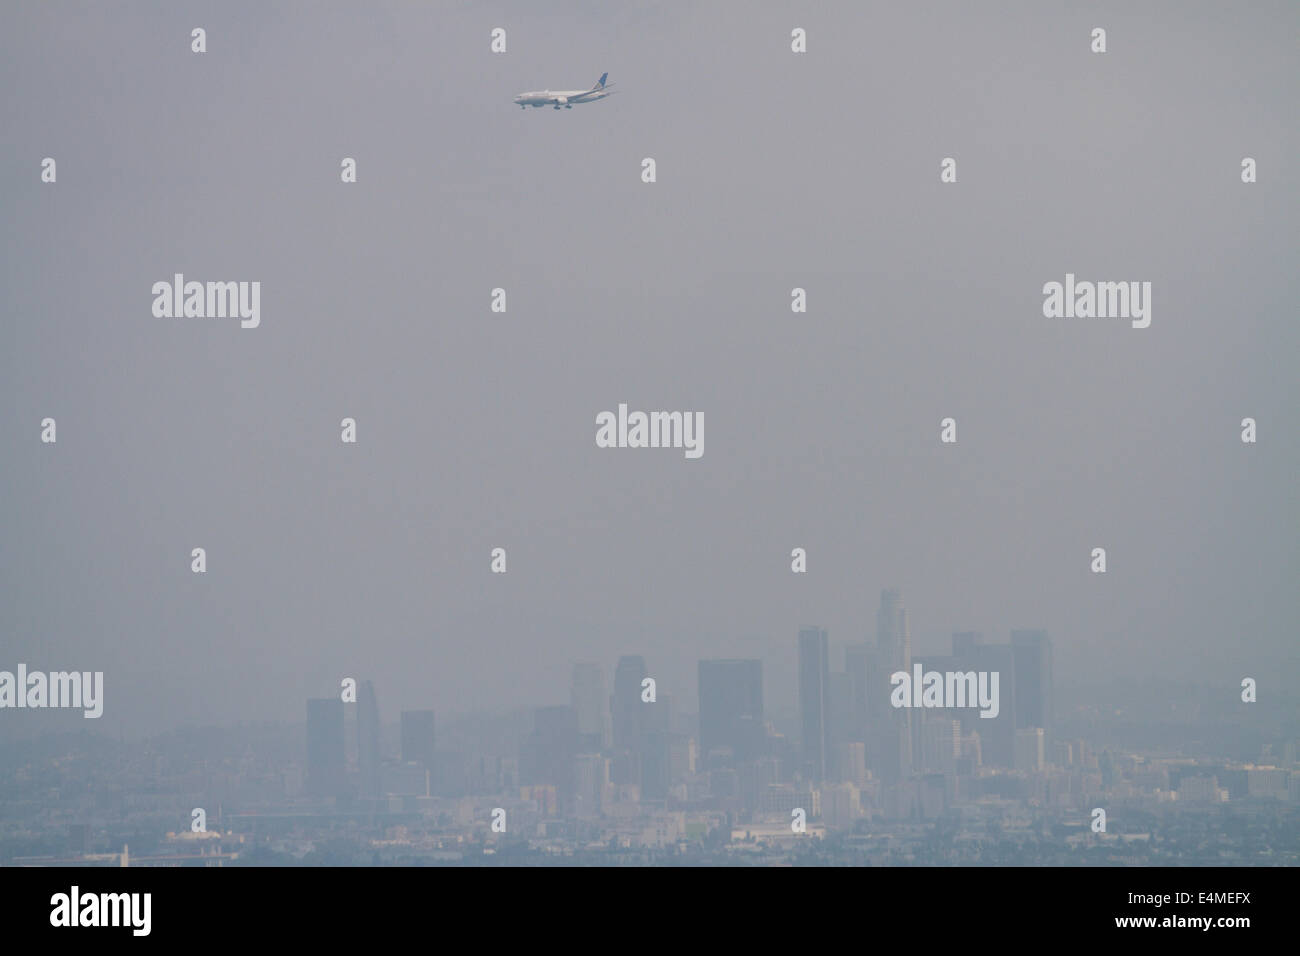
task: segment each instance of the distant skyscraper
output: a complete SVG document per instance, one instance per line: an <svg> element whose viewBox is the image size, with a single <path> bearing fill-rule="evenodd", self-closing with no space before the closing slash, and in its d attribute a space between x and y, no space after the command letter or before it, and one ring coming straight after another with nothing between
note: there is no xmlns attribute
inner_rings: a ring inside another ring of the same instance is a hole
<svg viewBox="0 0 1300 956"><path fill-rule="evenodd" d="M346 768L344 738L344 708L341 698L332 697L320 699L309 699L307 703L307 738L308 752L306 790L314 796L340 796L346 792Z"/></svg>
<svg viewBox="0 0 1300 956"><path fill-rule="evenodd" d="M357 722L358 762L361 797L375 798L380 795L380 770L382 759L380 740L380 727L377 697L372 681L364 680L357 685Z"/></svg>
<svg viewBox="0 0 1300 956"><path fill-rule="evenodd" d="M881 603L877 617L877 643L882 655L884 664L892 672L909 669L911 660L910 631L907 612L902 603L901 592L896 589L885 589L881 595Z"/></svg>
<svg viewBox="0 0 1300 956"><path fill-rule="evenodd" d="M881 595L881 604L877 616L877 672L873 679L871 691L877 702L873 708L875 715L873 735L876 745L869 756L873 765L887 782L896 782L910 776L914 749L912 712L910 708L893 708L890 704L890 676L897 671L910 671L911 661L910 632L907 610L903 605L900 590L886 588Z"/></svg>
<svg viewBox="0 0 1300 956"><path fill-rule="evenodd" d="M998 716L994 718L981 718L978 708L963 708L959 715L963 736L975 732L979 734L982 765L1009 768L1015 766L1015 733L1016 717L1015 662L1011 645L990 645L982 643L982 635L977 632L960 632L953 635L952 670L998 673Z"/></svg>
<svg viewBox="0 0 1300 956"><path fill-rule="evenodd" d="M642 701L642 682L647 675L644 658L636 655L621 656L615 670L613 695L611 699L612 739L615 755L611 768L611 781L620 785L630 784L640 785L644 738L647 728L647 703Z"/></svg>
<svg viewBox="0 0 1300 956"><path fill-rule="evenodd" d="M827 630L816 627L808 627L800 631L798 641L798 663L799 699L802 727L802 763L809 780L819 782L826 778L828 756L830 751L829 730L830 709L829 704L829 655Z"/></svg>
<svg viewBox="0 0 1300 956"><path fill-rule="evenodd" d="M608 722L608 698L603 667L594 663L581 662L574 664L571 689L571 703L576 713L581 749L592 754L609 746L606 729Z"/></svg>
<svg viewBox="0 0 1300 956"><path fill-rule="evenodd" d="M611 703L613 722L613 743L615 748L637 750L644 727L644 715L642 709L642 682L647 675L644 658L640 656L626 655L620 657L615 671L613 696Z"/></svg>
<svg viewBox="0 0 1300 956"><path fill-rule="evenodd" d="M578 752L577 714L571 706L549 706L535 709L534 728L520 756L520 768L523 784L551 784L556 786L562 814L570 814L574 808L574 787L575 757Z"/></svg>
<svg viewBox="0 0 1300 956"><path fill-rule="evenodd" d="M644 800L660 800L665 798L673 781L674 763L674 747L678 745L680 736L661 730L650 730L643 737L641 757L641 795Z"/></svg>
<svg viewBox="0 0 1300 956"><path fill-rule="evenodd" d="M707 759L711 751L721 748L728 748L736 761L741 762L755 758L761 753L764 737L762 683L762 665L760 660L701 660L698 669L700 755Z"/></svg>
<svg viewBox="0 0 1300 956"><path fill-rule="evenodd" d="M1041 727L1044 732L1045 746L1050 754L1053 741L1052 647L1048 632L1040 630L1013 630L1010 635L1015 668L1015 725L1017 729Z"/></svg>
<svg viewBox="0 0 1300 956"><path fill-rule="evenodd" d="M435 727L434 710L416 710L401 712L401 753L403 762L415 762L430 770L435 766Z"/></svg>
<svg viewBox="0 0 1300 956"><path fill-rule="evenodd" d="M828 737L832 750L831 764L833 764L833 749L839 744L859 739L856 729L855 714L855 697L852 677L848 673L831 671L829 675L828 698Z"/></svg>
<svg viewBox="0 0 1300 956"><path fill-rule="evenodd" d="M642 702L643 714L642 722L643 732L655 732L668 733L673 731L675 727L675 719L674 696L658 688L655 702Z"/></svg>
<svg viewBox="0 0 1300 956"><path fill-rule="evenodd" d="M849 739L866 742L873 717L872 709L883 695L887 700L889 688L888 675L880 676L878 648L874 643L863 643L845 646L845 669L849 677L852 691L852 733Z"/></svg>
<svg viewBox="0 0 1300 956"><path fill-rule="evenodd" d="M637 769L636 782L640 784L643 799L664 799L672 782L673 749L678 737L674 732L674 695L658 691L654 702L641 701L638 692L638 701L640 730L635 751L630 752L630 759Z"/></svg>

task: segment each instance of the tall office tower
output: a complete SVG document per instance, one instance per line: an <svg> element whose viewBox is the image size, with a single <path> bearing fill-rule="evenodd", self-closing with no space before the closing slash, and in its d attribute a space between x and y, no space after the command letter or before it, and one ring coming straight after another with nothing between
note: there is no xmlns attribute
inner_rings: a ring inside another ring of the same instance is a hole
<svg viewBox="0 0 1300 956"><path fill-rule="evenodd" d="M643 656L620 656L615 672L613 697L610 702L613 720L613 743L615 748L636 750L644 727L644 717L642 696L642 682L648 674Z"/></svg>
<svg viewBox="0 0 1300 956"><path fill-rule="evenodd" d="M827 630L816 627L806 627L799 632L798 651L799 702L802 725L802 764L806 776L810 781L819 782L826 778L829 749L829 655Z"/></svg>
<svg viewBox="0 0 1300 956"><path fill-rule="evenodd" d="M733 660L700 660L698 667L699 718L700 752L707 765L712 751L729 751L732 762L740 764L761 755L765 738L763 720L762 665L760 660Z"/></svg>
<svg viewBox="0 0 1300 956"><path fill-rule="evenodd" d="M332 697L320 699L309 699L307 703L307 792L314 796L342 796L346 791L346 768L344 738L344 709L341 699Z"/></svg>
<svg viewBox="0 0 1300 956"><path fill-rule="evenodd" d="M658 690L655 702L641 702L642 712L642 733L654 732L669 733L675 729L675 720L674 695Z"/></svg>
<svg viewBox="0 0 1300 956"><path fill-rule="evenodd" d="M435 758L435 722L433 710L401 711L401 754L403 762L414 762L429 770L433 770Z"/></svg>
<svg viewBox="0 0 1300 956"><path fill-rule="evenodd" d="M874 700L882 691L880 687L873 696L873 677L877 672L878 648L873 644L864 642L845 646L845 669L850 680L852 696L852 717L853 731L848 740L867 742ZM889 691L887 679L883 691Z"/></svg>
<svg viewBox="0 0 1300 956"><path fill-rule="evenodd" d="M832 751L837 745L859 739L856 731L854 690L852 676L844 672L831 672L829 676L828 695L828 738ZM835 764L832 756L830 763Z"/></svg>
<svg viewBox="0 0 1300 956"><path fill-rule="evenodd" d="M896 589L885 589L881 595L881 605L877 615L877 672L872 679L872 691L878 702L875 708L875 752L872 756L872 763L887 783L897 782L911 775L913 759L913 715L910 708L893 708L890 703L890 676L897 671L910 671L911 661L910 634L907 612L902 603L901 592Z"/></svg>
<svg viewBox="0 0 1300 956"><path fill-rule="evenodd" d="M880 608L877 615L877 643L884 659L883 663L892 672L909 669L911 661L910 634L907 611L902 603L901 592L895 588L882 591Z"/></svg>
<svg viewBox="0 0 1300 956"><path fill-rule="evenodd" d="M641 783L641 758L647 718L646 708L652 706L642 701L642 682L647 675L644 657L627 655L619 658L614 675L614 688L610 703L612 718L612 740L614 751L614 760L611 768L612 782L618 785Z"/></svg>
<svg viewBox="0 0 1300 956"><path fill-rule="evenodd" d="M1013 630L1010 635L1015 669L1015 725L1017 729L1043 728L1045 747L1048 753L1052 753L1053 737L1052 648L1048 632L1041 630Z"/></svg>
<svg viewBox="0 0 1300 956"><path fill-rule="evenodd" d="M573 812L574 780L574 758L578 753L578 716L572 707L538 707L533 713L533 730L519 755L519 772L524 784L554 784L562 815Z"/></svg>
<svg viewBox="0 0 1300 956"><path fill-rule="evenodd" d="M1015 664L1012 645L990 645L982 643L982 635L977 632L960 632L953 635L952 670L964 672L984 672L990 675L988 687L991 693L991 674L998 673L998 716L994 718L982 718L978 707L962 708L959 718L963 734L979 733L982 765L1012 769L1015 763L1016 695Z"/></svg>
<svg viewBox="0 0 1300 956"><path fill-rule="evenodd" d="M674 695L659 692L654 702L642 702L641 735L635 755L640 774L641 795L643 799L665 799L672 782L672 756L674 740L679 736L674 733Z"/></svg>
<svg viewBox="0 0 1300 956"><path fill-rule="evenodd" d="M581 662L574 665L571 690L571 702L577 716L581 750L592 754L608 747L607 732L608 699L603 667L594 663Z"/></svg>
<svg viewBox="0 0 1300 956"><path fill-rule="evenodd" d="M360 792L362 797L377 798L380 794L380 770L382 759L380 744L380 730L377 697L372 681L366 679L358 684L357 709L358 764L360 779Z"/></svg>

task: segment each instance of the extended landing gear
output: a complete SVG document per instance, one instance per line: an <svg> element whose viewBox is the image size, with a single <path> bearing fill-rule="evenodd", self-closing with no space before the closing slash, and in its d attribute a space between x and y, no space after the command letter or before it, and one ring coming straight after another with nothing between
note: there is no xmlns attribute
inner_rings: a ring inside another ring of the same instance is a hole
<svg viewBox="0 0 1300 956"><path fill-rule="evenodd" d="M565 108L568 109L572 109L572 105L566 105Z"/></svg>

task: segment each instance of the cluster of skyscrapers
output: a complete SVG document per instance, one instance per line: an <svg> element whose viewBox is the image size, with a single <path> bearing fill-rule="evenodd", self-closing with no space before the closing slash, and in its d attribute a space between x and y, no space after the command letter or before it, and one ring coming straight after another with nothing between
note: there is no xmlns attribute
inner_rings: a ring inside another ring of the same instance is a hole
<svg viewBox="0 0 1300 956"><path fill-rule="evenodd" d="M643 657L620 657L609 687L601 664L579 663L573 667L570 704L537 708L515 754L495 755L484 787L531 797L559 817L598 817L613 804L711 801L726 808L763 810L799 799L776 796L789 791L816 805L814 792L829 784L871 789L885 806L883 794L921 776L974 774L984 767L1038 772L1052 759L1052 645L1045 631L1012 631L1009 644L988 644L974 631L953 634L951 653L913 658L907 611L897 590L885 590L877 616L874 640L845 645L842 668L833 668L829 634L820 627L804 627L797 635L798 733L781 734L765 714L761 660L715 659L699 661L697 714L679 713L673 695L655 691ZM370 681L357 687L355 772L345 757L345 704L335 698L308 701L307 793L319 796L351 794L370 799L401 792L429 796L446 768L435 746L434 714L428 710L401 713L401 761L383 759L376 694ZM996 716L983 716L975 707L905 708L891 704L891 675L911 671L916 662L927 671L997 672L999 699Z"/></svg>
<svg viewBox="0 0 1300 956"><path fill-rule="evenodd" d="M863 762L877 779L892 784L916 772L972 772L981 766L1034 771L1042 769L1050 755L1052 724L1052 646L1046 631L1013 630L1009 644L987 644L979 632L954 633L951 653L913 657L907 613L898 590L886 590L877 615L876 641L851 644L844 648L844 671L832 671L827 632L812 626L799 633L799 701L802 732L802 769L808 780L852 780ZM977 707L901 708L891 702L892 674L912 672L914 664L921 664L925 673L998 674L998 705L995 716L983 715Z"/></svg>

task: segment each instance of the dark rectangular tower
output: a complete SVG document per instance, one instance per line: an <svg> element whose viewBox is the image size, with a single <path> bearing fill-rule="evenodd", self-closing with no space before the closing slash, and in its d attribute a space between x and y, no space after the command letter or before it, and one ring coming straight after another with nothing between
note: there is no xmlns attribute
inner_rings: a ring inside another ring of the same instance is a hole
<svg viewBox="0 0 1300 956"><path fill-rule="evenodd" d="M1015 725L1017 729L1043 728L1046 752L1052 754L1053 706L1052 681L1052 645L1047 632L1042 630L1012 630L1011 641L1015 670Z"/></svg>
<svg viewBox="0 0 1300 956"><path fill-rule="evenodd" d="M699 662L698 677L700 754L707 761L713 751L725 750L730 752L732 761L738 763L753 759L761 753L764 738L761 660L703 660Z"/></svg>
<svg viewBox="0 0 1300 956"><path fill-rule="evenodd" d="M829 750L829 655L827 630L817 627L806 627L799 632L798 652L799 701L802 729L802 765L807 779L816 783L826 778Z"/></svg>
<svg viewBox="0 0 1300 956"><path fill-rule="evenodd" d="M346 768L345 753L344 710L341 698L308 699L307 706L307 769L306 788L308 793L315 796L342 796L346 791Z"/></svg>
<svg viewBox="0 0 1300 956"><path fill-rule="evenodd" d="M416 762L428 770L432 770L435 764L435 719L433 710L401 711L401 755L403 762Z"/></svg>

